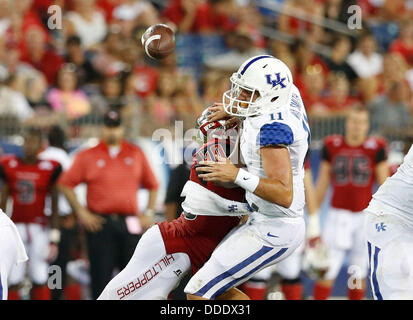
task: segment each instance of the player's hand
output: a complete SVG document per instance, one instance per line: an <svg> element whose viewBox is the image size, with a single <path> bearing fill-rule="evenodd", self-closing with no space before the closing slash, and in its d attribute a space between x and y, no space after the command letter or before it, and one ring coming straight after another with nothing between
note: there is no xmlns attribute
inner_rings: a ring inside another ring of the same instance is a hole
<svg viewBox="0 0 413 320"><path fill-rule="evenodd" d="M228 158L224 158L218 157L218 162L208 161L203 161L199 162L199 166L195 169L199 173L198 177L206 181L217 182L222 182L226 183L230 182L233 183L237 176L239 169L233 164L232 164Z"/></svg>
<svg viewBox="0 0 413 320"><path fill-rule="evenodd" d="M85 227L87 231L92 232L96 232L101 230L102 229L102 225L105 223L105 219L102 217L98 215L91 213L88 209L84 208L81 208L77 213L80 223L81 224Z"/></svg>
<svg viewBox="0 0 413 320"><path fill-rule="evenodd" d="M231 118L225 111L222 103L215 103L210 107L207 109L212 113L208 116L208 120L211 121L229 120Z"/></svg>

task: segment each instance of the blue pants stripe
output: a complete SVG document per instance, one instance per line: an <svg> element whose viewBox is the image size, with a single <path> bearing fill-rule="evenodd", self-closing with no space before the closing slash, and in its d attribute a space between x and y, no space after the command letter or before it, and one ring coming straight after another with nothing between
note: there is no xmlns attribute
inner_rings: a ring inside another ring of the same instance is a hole
<svg viewBox="0 0 413 320"><path fill-rule="evenodd" d="M235 279L224 286L211 296L211 299L214 299L225 292L230 288L249 276L253 273L265 266L267 264L271 262L281 256L288 248L284 248L280 250L275 254L263 262L241 277L237 279Z"/></svg>
<svg viewBox="0 0 413 320"><path fill-rule="evenodd" d="M257 259L273 249L272 247L264 246L261 249L244 260L227 271L216 277L208 282L208 283L195 293L195 295L199 295L201 296L203 295L219 282L228 277L231 276L251 263L257 260Z"/></svg>
<svg viewBox="0 0 413 320"><path fill-rule="evenodd" d="M376 273L378 265L378 255L380 251L380 248L376 247L375 246L373 261L373 268L372 279L373 289L376 296L378 300L383 300L382 295L381 296L379 285L377 280Z"/></svg>

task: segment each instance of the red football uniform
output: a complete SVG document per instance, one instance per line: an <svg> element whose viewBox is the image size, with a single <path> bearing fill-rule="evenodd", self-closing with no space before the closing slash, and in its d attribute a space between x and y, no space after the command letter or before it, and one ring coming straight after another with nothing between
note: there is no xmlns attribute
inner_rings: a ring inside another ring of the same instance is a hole
<svg viewBox="0 0 413 320"><path fill-rule="evenodd" d="M180 217L170 222L163 222L158 224L164 241L167 254L172 254L178 252L183 252L188 254L191 262L193 275L207 261L215 248L230 230L238 225L240 221L240 217L228 216L209 216L195 215L188 213L182 213ZM225 188L214 184L210 182L206 182L199 179L198 174L195 170L199 161L204 160L215 160L217 155L224 156L229 153L224 150L225 145L229 151L229 146L224 142L211 141L198 150L194 157L194 161L191 168L190 176L190 180L195 182L224 198L240 202L244 202L245 196L245 190L241 188Z"/></svg>
<svg viewBox="0 0 413 320"><path fill-rule="evenodd" d="M36 223L46 225L47 219L44 213L45 203L45 199L51 188L62 171L61 165L55 161L39 161L35 164L25 164L18 158L14 156L7 156L0 160L0 178L9 186L10 194L13 200L13 209L11 219L16 223Z"/></svg>
<svg viewBox="0 0 413 320"><path fill-rule="evenodd" d="M335 135L325 138L322 153L322 159L329 162L332 168L331 176L331 180L333 191L331 206L335 208L348 210L354 212L360 212L366 208L371 199L372 195L373 184L376 180L375 173L375 166L382 161L387 160L388 151L386 141L377 137L368 137L363 144L357 147L352 147L346 144L343 136Z"/></svg>

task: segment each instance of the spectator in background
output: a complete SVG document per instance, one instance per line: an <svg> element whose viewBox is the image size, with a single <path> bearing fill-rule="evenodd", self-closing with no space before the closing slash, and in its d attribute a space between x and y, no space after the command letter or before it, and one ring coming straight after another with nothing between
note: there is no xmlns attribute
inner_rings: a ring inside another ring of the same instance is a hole
<svg viewBox="0 0 413 320"><path fill-rule="evenodd" d="M90 60L86 58L86 53L82 46L80 37L75 35L69 37L66 42L66 54L65 59L66 63L70 63L76 66L76 70L79 86L85 85L95 81L99 78L99 74L94 68Z"/></svg>
<svg viewBox="0 0 413 320"><path fill-rule="evenodd" d="M121 112L124 119L127 120L127 116L134 112L130 109L135 109L139 108L139 104L137 98L133 96L125 96L124 91L125 84L125 80L120 76L106 77L101 80L100 86L99 93L91 96L90 100L93 110L104 113L111 109L115 109L120 112Z"/></svg>
<svg viewBox="0 0 413 320"><path fill-rule="evenodd" d="M0 1L0 37L3 37L10 25L10 21L11 5L12 0L4 0Z"/></svg>
<svg viewBox="0 0 413 320"><path fill-rule="evenodd" d="M288 13L307 15L309 15L317 21L321 23L323 18L324 9L322 5L319 1L311 0L286 0L283 4L283 13L286 13L280 15L277 21L278 23L278 29L283 32L287 33L295 37L299 36L304 37L309 40L318 40L319 36L317 34L320 30L317 24L313 24L288 15Z"/></svg>
<svg viewBox="0 0 413 320"><path fill-rule="evenodd" d="M303 82L301 87L299 88L303 99L304 105L309 116L325 111L327 107L323 101L324 96L325 84L325 77L321 67L322 66L317 65L308 67L303 77Z"/></svg>
<svg viewBox="0 0 413 320"><path fill-rule="evenodd" d="M50 38L47 30L43 24L40 17L37 12L33 8L33 0L22 0L20 1L12 1L9 3L10 13L9 15L10 19L10 24L6 34L8 41L8 43L12 43L20 48L22 54L26 54L28 49L30 50L25 42L25 39L29 30L33 27L40 29L44 34L48 42Z"/></svg>
<svg viewBox="0 0 413 320"><path fill-rule="evenodd" d="M38 73L36 74L32 74L28 75L22 79L22 87L21 91L25 96L31 108L36 112L38 108L49 104L46 100L46 94L48 89L47 82L43 74Z"/></svg>
<svg viewBox="0 0 413 320"><path fill-rule="evenodd" d="M107 27L104 14L102 12L96 4L96 0L74 0L74 10L67 13L63 30L64 30L66 38L77 34L80 38L83 45L89 49L99 45L106 35L107 31Z"/></svg>
<svg viewBox="0 0 413 320"><path fill-rule="evenodd" d="M178 89L174 97L173 101L175 106L176 112L176 118L183 121L184 125L184 131L193 128L196 118L201 114L204 108L203 103L200 98L198 92L197 84L194 78L189 74L182 74L179 78L179 82Z"/></svg>
<svg viewBox="0 0 413 320"><path fill-rule="evenodd" d="M118 6L121 5L124 0L98 0L97 4L102 11L103 15L104 14L106 22L108 25L112 23L114 19L113 14L114 9Z"/></svg>
<svg viewBox="0 0 413 320"><path fill-rule="evenodd" d="M393 41L391 45L389 50L391 53L395 52L400 53L408 64L413 68L413 19L407 19L402 21L400 25L400 30L399 37Z"/></svg>
<svg viewBox="0 0 413 320"><path fill-rule="evenodd" d="M49 48L47 42L47 38L44 32L40 28L36 26L32 26L27 32L25 37L25 41L27 49L26 53L22 55L21 60L23 62L25 62L31 65L36 69L42 72L45 76L47 80L49 85L53 85L56 80L58 71L63 63L63 59L55 53L53 49Z"/></svg>
<svg viewBox="0 0 413 320"><path fill-rule="evenodd" d="M176 109L173 100L174 97L180 88L178 87L178 83L173 73L167 71L163 71L160 75L155 95L150 96L146 99L144 107L146 112L145 113L150 116L151 121L148 123L143 123L143 127L149 126L153 126L156 128L165 127L169 127L173 122L176 118Z"/></svg>
<svg viewBox="0 0 413 320"><path fill-rule="evenodd" d="M296 63L295 72L293 75L294 83L298 83L298 86L302 81L302 77L306 71L308 67L318 65L321 69L325 76L328 72L328 69L326 65L323 61L319 56L319 55L314 52L312 48L312 44L306 40L297 39L291 46L291 50L294 54Z"/></svg>
<svg viewBox="0 0 413 320"><path fill-rule="evenodd" d="M222 100L222 96L223 92L229 90L228 77L224 72L221 72L213 70L204 74L201 80L201 84L202 98L205 106L209 106L213 104Z"/></svg>
<svg viewBox="0 0 413 320"><path fill-rule="evenodd" d="M336 73L330 75L328 82L328 88L326 97L323 99L323 103L329 108L326 111L331 114L346 114L350 111L352 107L360 102L355 98L350 95L350 84L349 82L343 73Z"/></svg>
<svg viewBox="0 0 413 320"><path fill-rule="evenodd" d="M7 44L4 49L5 54L1 62L1 67L6 69L9 74L13 74L17 77L24 76L35 73L40 73L34 67L27 63L20 61L21 57L21 53L17 46L11 44Z"/></svg>
<svg viewBox="0 0 413 320"><path fill-rule="evenodd" d="M16 78L12 75L3 78L0 84L0 116L9 116L16 117L21 123L32 117L34 113L32 109L23 94L13 88L13 83Z"/></svg>
<svg viewBox="0 0 413 320"><path fill-rule="evenodd" d="M408 88L405 82L394 82L390 87L387 93L379 97L369 105L370 115L371 129L373 133L383 135L395 133L399 133L408 128L412 123L411 114L409 110L407 99L408 99Z"/></svg>
<svg viewBox="0 0 413 320"><path fill-rule="evenodd" d="M117 74L123 71L127 66L122 60L122 54L125 44L125 38L120 32L119 26L112 26L109 30L103 41L100 48L96 51L91 60L93 67L99 74L112 76Z"/></svg>
<svg viewBox="0 0 413 320"><path fill-rule="evenodd" d="M60 188L70 203L80 222L86 227L92 292L92 298L96 299L111 279L115 268L123 269L131 258L141 234L153 224L154 207L157 195L158 183L142 150L138 147L124 140L124 129L121 123L120 113L111 109L104 117L104 126L102 132L101 142L95 147L82 151L77 155L71 168L63 174L59 182ZM144 214L138 212L137 193L140 187L149 189L149 205ZM79 202L72 188L83 182L87 187L87 208L83 207Z"/></svg>
<svg viewBox="0 0 413 320"><path fill-rule="evenodd" d="M116 7L113 12L114 22L120 25L122 29L126 35L128 34L132 35L133 31L136 26L140 26L147 27L155 24L160 22L158 17L158 13L154 7L149 1L143 0L124 0L123 3Z"/></svg>
<svg viewBox="0 0 413 320"><path fill-rule="evenodd" d="M383 56L383 67L382 72L378 75L376 77L379 84L378 91L381 94L387 92L394 82L407 81L407 71L408 67L406 62L403 57L400 53L395 52L393 53L388 53Z"/></svg>
<svg viewBox="0 0 413 320"><path fill-rule="evenodd" d="M233 49L230 52L215 56L210 58L205 61L205 66L209 68L229 72L233 72L237 70L242 63L250 57L265 54L265 51L262 49L254 46L254 41L253 37L249 32L249 31L243 28L239 28L234 32L229 33L227 36L228 46Z"/></svg>
<svg viewBox="0 0 413 320"><path fill-rule="evenodd" d="M383 59L381 54L376 51L377 50L376 41L374 37L371 33L365 33L360 36L357 42L357 49L352 53L351 53L347 59L347 63L351 66L356 73L358 77L363 78L375 76L382 72L382 67Z"/></svg>
<svg viewBox="0 0 413 320"><path fill-rule="evenodd" d="M123 60L128 66L128 68L131 72L130 76L127 78L125 91L127 95L137 95L141 98L145 98L151 95L155 92L159 75L159 69L151 65L144 60L145 54L141 45L137 45L137 42L131 41L126 44L123 51ZM134 33L135 34L134 39L139 39L145 30L137 28Z"/></svg>
<svg viewBox="0 0 413 320"><path fill-rule="evenodd" d="M233 0L211 0L207 1L199 0L171 0L162 15L169 21L172 22L177 26L180 33L201 33L226 32L231 30L235 27L236 23L230 20L230 16L236 16L236 11Z"/></svg>
<svg viewBox="0 0 413 320"><path fill-rule="evenodd" d="M337 36L334 40L332 44L332 49L330 57L324 58L324 61L328 69L333 72L342 72L350 82L351 82L357 78L357 74L355 72L352 67L350 67L346 60L349 55L351 51L351 42L347 36Z"/></svg>
<svg viewBox="0 0 413 320"><path fill-rule="evenodd" d="M91 111L91 106L87 96L82 90L78 89L78 82L74 64L65 64L60 70L58 75L57 86L51 89L47 95L47 100L50 104L53 110L64 114L69 119L73 119L81 117L90 113Z"/></svg>

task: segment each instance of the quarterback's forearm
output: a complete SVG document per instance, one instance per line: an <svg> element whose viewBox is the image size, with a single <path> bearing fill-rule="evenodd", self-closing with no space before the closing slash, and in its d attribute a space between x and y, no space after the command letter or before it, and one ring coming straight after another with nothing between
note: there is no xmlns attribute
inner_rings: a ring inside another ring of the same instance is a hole
<svg viewBox="0 0 413 320"><path fill-rule="evenodd" d="M290 186L286 185L279 181L272 179L265 178L261 178L258 187L253 193L263 199L281 206L288 208L292 205L293 195L292 185Z"/></svg>
<svg viewBox="0 0 413 320"><path fill-rule="evenodd" d="M293 196L292 177L292 173L290 172L289 176L284 179L287 182L284 182L277 178L273 177L269 178L259 177L243 169L239 169L234 183L248 191L253 193L259 197L263 199L276 204L287 208L291 206Z"/></svg>

